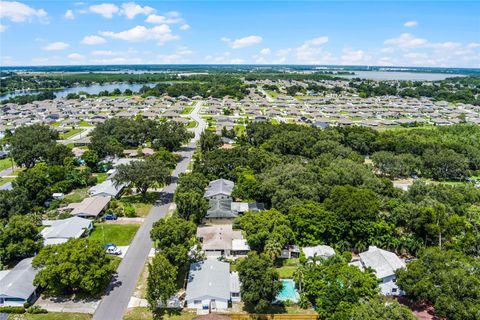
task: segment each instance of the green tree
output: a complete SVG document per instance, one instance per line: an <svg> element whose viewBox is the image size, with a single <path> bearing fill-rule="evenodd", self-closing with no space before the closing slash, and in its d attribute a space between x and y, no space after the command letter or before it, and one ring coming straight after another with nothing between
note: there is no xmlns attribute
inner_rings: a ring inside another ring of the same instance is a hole
<svg viewBox="0 0 480 320"><path fill-rule="evenodd" d="M417 319L409 308L405 306L400 305L397 301L391 299L389 300L381 297L377 297L364 302L354 307L348 319L353 320L363 320L367 319L384 320L415 320Z"/></svg>
<svg viewBox="0 0 480 320"><path fill-rule="evenodd" d="M417 301L425 300L433 303L436 315L440 317L445 317L452 320L472 320L480 318L480 262L477 258L469 257L460 252L449 250L445 251L438 248L433 247L424 250L420 255L418 260L413 261L407 265L407 269L401 269L397 270L397 284L412 298Z"/></svg>
<svg viewBox="0 0 480 320"><path fill-rule="evenodd" d="M95 295L101 293L109 282L115 270L100 243L83 238L69 240L66 243L44 247L34 259L32 265L39 270L34 280L34 285L42 287L47 294L56 295L79 293L91 295Z"/></svg>
<svg viewBox="0 0 480 320"><path fill-rule="evenodd" d="M177 268L170 263L166 257L161 254L157 254L148 265L148 272L146 297L151 309L154 310L158 308L159 302L164 306L170 298L176 293L176 288Z"/></svg>
<svg viewBox="0 0 480 320"><path fill-rule="evenodd" d="M0 222L0 265L7 265L15 261L32 256L39 251L43 244L43 240L39 233L36 225L30 217L26 216L14 215L2 224Z"/></svg>
<svg viewBox="0 0 480 320"><path fill-rule="evenodd" d="M336 255L328 259L321 260L316 263L311 263L305 266L303 271L301 280L303 293L323 319L343 319L345 315L363 299L369 299L377 296L378 292L377 286L378 282L374 274L368 271L363 273L358 267L348 265L346 260L341 256Z"/></svg>
<svg viewBox="0 0 480 320"><path fill-rule="evenodd" d="M141 192L144 196L150 187L159 187L164 185L170 181L171 174L170 173L171 168L168 164L153 157L150 157L145 160L132 161L128 164L124 164L117 167L117 172L112 180L118 185L124 183L130 183Z"/></svg>
<svg viewBox="0 0 480 320"><path fill-rule="evenodd" d="M176 202L177 213L179 216L187 220L191 220L198 224L200 223L205 216L209 205L207 200L204 197L202 193L191 191L189 192L175 192L174 199L175 204Z"/></svg>
<svg viewBox="0 0 480 320"><path fill-rule="evenodd" d="M208 130L205 131L201 133L199 144L200 142L200 148L202 152L207 152L217 148L221 146L222 145L222 141L220 136L216 135L215 133Z"/></svg>
<svg viewBox="0 0 480 320"><path fill-rule="evenodd" d="M100 158L96 151L92 150L87 150L81 157L82 160L84 160L86 165L93 170L97 167L98 163L100 160Z"/></svg>
<svg viewBox="0 0 480 320"><path fill-rule="evenodd" d="M272 260L268 257L264 255L259 255L255 252L250 252L247 257L239 262L237 268L240 280L242 284L241 291L242 300L245 304L247 310L261 313L268 309L281 289L282 285L279 279L278 274L273 266Z"/></svg>
<svg viewBox="0 0 480 320"><path fill-rule="evenodd" d="M184 265L188 260L188 253L193 246L197 244L197 241L195 237L196 233L196 226L194 222L185 220L185 219L177 217L170 217L168 218L163 218L156 222L154 224L150 234L156 248L160 250L165 257L175 266L180 267Z"/></svg>
<svg viewBox="0 0 480 320"><path fill-rule="evenodd" d="M58 133L48 127L49 126L36 124L29 126L24 126L17 128L11 140L12 148L12 155L16 163L21 166L25 166L29 168L34 166L36 162L41 160L46 161L48 160L47 153L53 148L55 148L56 142L55 140L58 138Z"/></svg>
<svg viewBox="0 0 480 320"><path fill-rule="evenodd" d="M432 178L439 180L451 179L458 180L464 178L468 169L468 160L465 156L454 151L455 150L448 149L434 150L430 149L425 151L423 155L425 166L425 168Z"/></svg>

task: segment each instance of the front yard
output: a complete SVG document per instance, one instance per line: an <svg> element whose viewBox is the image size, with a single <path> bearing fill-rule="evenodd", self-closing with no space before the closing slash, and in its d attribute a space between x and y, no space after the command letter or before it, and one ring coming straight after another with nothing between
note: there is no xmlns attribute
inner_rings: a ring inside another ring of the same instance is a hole
<svg viewBox="0 0 480 320"><path fill-rule="evenodd" d="M138 307L132 308L127 310L126 314L124 315L123 320L148 320L152 319L173 320L191 320L197 316L196 312L178 311L172 310L170 314L163 314L157 318L153 316L152 312L146 307Z"/></svg>
<svg viewBox="0 0 480 320"><path fill-rule="evenodd" d="M140 226L141 225L135 224L105 224L96 224L94 229L91 233L89 237L90 239L99 241L103 244L109 243L113 243L119 246L126 246L130 244Z"/></svg>
<svg viewBox="0 0 480 320"><path fill-rule="evenodd" d="M77 313L57 312L49 313L43 314L30 314L14 315L10 315L9 320L88 320L92 319L92 315L88 314Z"/></svg>

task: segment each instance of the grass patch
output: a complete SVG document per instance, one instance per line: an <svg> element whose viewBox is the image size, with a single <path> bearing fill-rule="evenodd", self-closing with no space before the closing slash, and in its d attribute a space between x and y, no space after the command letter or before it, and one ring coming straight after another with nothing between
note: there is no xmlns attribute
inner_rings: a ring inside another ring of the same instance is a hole
<svg viewBox="0 0 480 320"><path fill-rule="evenodd" d="M87 320L92 319L92 315L88 314L77 313L59 312L50 312L46 314L32 314L14 315L10 315L9 319L14 320Z"/></svg>
<svg viewBox="0 0 480 320"><path fill-rule="evenodd" d="M82 132L84 130L80 128L75 128L63 133L61 133L59 137L63 140L70 138L73 136L78 134Z"/></svg>
<svg viewBox="0 0 480 320"><path fill-rule="evenodd" d="M292 278L298 267L299 261L299 259L279 259L275 262L277 273L278 271L280 279Z"/></svg>
<svg viewBox="0 0 480 320"><path fill-rule="evenodd" d="M119 199L119 203L120 203L122 207L128 206L132 206L135 210L135 216L140 217L146 217L149 213L153 205L159 196L158 192L149 192L143 196L139 194L131 196L125 196Z"/></svg>
<svg viewBox="0 0 480 320"><path fill-rule="evenodd" d="M8 177L6 178L0 178L0 186L2 186L7 183L10 182L14 181L17 178L13 177Z"/></svg>
<svg viewBox="0 0 480 320"><path fill-rule="evenodd" d="M81 202L81 201L89 196L89 192L88 194L89 188L87 187L85 188L81 188L73 190L73 191L66 195L62 201L63 202L68 204L69 203L74 203Z"/></svg>
<svg viewBox="0 0 480 320"><path fill-rule="evenodd" d="M198 123L194 120L190 120L192 121L189 121L186 127L187 128L192 129L190 128L194 128L198 126Z"/></svg>
<svg viewBox="0 0 480 320"><path fill-rule="evenodd" d="M182 114L189 114L193 111L194 107L188 106L190 107L186 107L179 113Z"/></svg>
<svg viewBox="0 0 480 320"><path fill-rule="evenodd" d="M149 320L153 319L172 320L191 320L197 316L196 311L190 312L186 311L170 310L166 313L160 315L154 316L148 308L144 307L138 307L134 308L128 309L123 318L123 320Z"/></svg>
<svg viewBox="0 0 480 320"><path fill-rule="evenodd" d="M106 172L101 172L103 173L99 173L95 174L95 175L97 179L97 183L99 184L103 182L107 179L108 175Z"/></svg>
<svg viewBox="0 0 480 320"><path fill-rule="evenodd" d="M83 127L87 126L88 128L88 126L92 126L91 124L84 120L83 120L79 122L79 126Z"/></svg>
<svg viewBox="0 0 480 320"><path fill-rule="evenodd" d="M102 244L109 243L114 243L119 246L125 246L130 244L134 237L140 225L136 224L96 224L94 231L90 234L89 238L92 240L99 240Z"/></svg>
<svg viewBox="0 0 480 320"><path fill-rule="evenodd" d="M6 158L4 159L0 159L0 171L10 168L12 165L12 160L10 158Z"/></svg>

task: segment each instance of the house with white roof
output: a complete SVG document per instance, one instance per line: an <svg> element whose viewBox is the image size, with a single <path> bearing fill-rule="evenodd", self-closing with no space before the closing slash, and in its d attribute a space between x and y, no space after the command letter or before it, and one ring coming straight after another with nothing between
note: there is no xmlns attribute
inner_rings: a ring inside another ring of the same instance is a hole
<svg viewBox="0 0 480 320"><path fill-rule="evenodd" d="M44 241L44 245L59 244L67 242L70 239L74 239L79 238L91 231L93 228L93 224L91 220L86 219L78 217L67 218L69 219L57 220L46 220L42 221L42 225L48 226L42 230L41 234L45 240Z"/></svg>
<svg viewBox="0 0 480 320"><path fill-rule="evenodd" d="M376 276L382 282L378 285L383 295L403 295L404 293L398 286L396 283L395 271L402 268L406 268L405 262L399 258L396 254L370 245L368 251L359 253L359 257L352 260L350 264L358 267L363 270L367 268L372 268Z"/></svg>
<svg viewBox="0 0 480 320"><path fill-rule="evenodd" d="M307 260L311 261L316 259L317 258L321 258L326 259L334 255L335 254L335 250L331 247L327 245L316 245L318 246L302 247L302 251L304 254Z"/></svg>
<svg viewBox="0 0 480 320"><path fill-rule="evenodd" d="M228 309L229 303L233 300L238 301L240 298L240 284L238 274L230 275L230 263L222 262L215 258L209 258L204 261L191 264L188 279L186 291L186 297L187 307L191 309L206 310L212 311Z"/></svg>
<svg viewBox="0 0 480 320"><path fill-rule="evenodd" d="M89 194L92 196L98 196L115 198L120 195L120 194L127 185L128 184L120 184L116 185L113 180L109 179L107 179L101 183L94 186L89 189Z"/></svg>
<svg viewBox="0 0 480 320"><path fill-rule="evenodd" d="M210 182L204 195L204 197L210 200L232 200L231 194L234 187L234 182L224 179L218 179Z"/></svg>
<svg viewBox="0 0 480 320"><path fill-rule="evenodd" d="M15 267L0 278L0 307L9 306L22 306L27 302L32 302L37 298L36 287L33 285L33 281L38 271L32 267L32 262L33 258L26 258L19 262Z"/></svg>

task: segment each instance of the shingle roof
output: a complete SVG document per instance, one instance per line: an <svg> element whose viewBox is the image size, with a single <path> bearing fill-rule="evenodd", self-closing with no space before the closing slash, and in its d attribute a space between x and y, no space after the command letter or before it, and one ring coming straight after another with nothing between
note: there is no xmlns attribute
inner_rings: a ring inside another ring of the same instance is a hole
<svg viewBox="0 0 480 320"><path fill-rule="evenodd" d="M210 182L205 193L205 197L209 198L210 197L220 194L222 194L230 196L232 192L234 186L234 182L224 179L219 179Z"/></svg>
<svg viewBox="0 0 480 320"><path fill-rule="evenodd" d="M92 196L99 195L107 195L112 197L116 197L121 191L125 186L125 184L119 184L117 187L112 180L107 179L101 183L90 188L89 191Z"/></svg>
<svg viewBox="0 0 480 320"><path fill-rule="evenodd" d="M322 257L326 258L334 255L335 253L334 249L332 247L325 245L316 245L318 246L307 247L303 247L302 250L306 257L307 258L320 257Z"/></svg>
<svg viewBox="0 0 480 320"><path fill-rule="evenodd" d="M215 258L211 258L201 262L191 264L186 292L186 300L195 300L200 299L203 297L210 297L214 299L223 299L227 300L230 299L230 275L229 271L230 267L228 263L219 261Z"/></svg>
<svg viewBox="0 0 480 320"><path fill-rule="evenodd" d="M0 297L8 297L15 298L28 299L35 290L35 286L33 285L33 281L38 271L33 268L31 264L33 258L26 258L19 262L5 277L0 280Z"/></svg>
<svg viewBox="0 0 480 320"><path fill-rule="evenodd" d="M78 238L82 236L85 231L85 229L89 228L92 223L90 220L78 217L74 217L62 220L46 221L41 222L45 225L51 225L41 231L41 234L46 241L46 243L58 243L58 241L52 241L49 239L63 239Z"/></svg>
<svg viewBox="0 0 480 320"><path fill-rule="evenodd" d="M394 253L378 248L374 246L370 246L368 251L360 253L359 255L362 263L365 267L369 267L376 271L374 272L379 279L384 278L393 275L397 269L404 268L406 267L405 263Z"/></svg>
<svg viewBox="0 0 480 320"><path fill-rule="evenodd" d="M85 199L79 203L70 204L68 208L73 208L72 215L84 217L95 217L99 215L103 211L110 201L110 197L95 196L91 197Z"/></svg>

